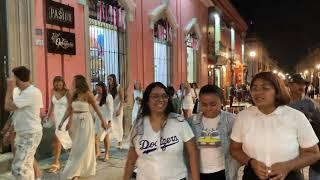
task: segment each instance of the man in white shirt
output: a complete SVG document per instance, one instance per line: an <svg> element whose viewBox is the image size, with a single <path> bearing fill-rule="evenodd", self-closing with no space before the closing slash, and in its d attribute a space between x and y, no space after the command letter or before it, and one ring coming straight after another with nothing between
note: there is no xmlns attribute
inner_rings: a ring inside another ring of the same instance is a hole
<svg viewBox="0 0 320 180"><path fill-rule="evenodd" d="M16 153L13 160L12 165L12 172L16 179L27 180L31 180L35 179L33 166L34 158L37 148L40 143L42 136L42 129L40 115L40 110L43 106L42 95L39 89L33 86L30 82L30 70L23 66L21 66L13 69L14 78L7 79L7 88L5 102L5 109L8 111L14 111L15 115L14 122L14 126L16 134L15 145L16 149ZM16 85L20 91L18 95L13 96L13 90Z"/></svg>

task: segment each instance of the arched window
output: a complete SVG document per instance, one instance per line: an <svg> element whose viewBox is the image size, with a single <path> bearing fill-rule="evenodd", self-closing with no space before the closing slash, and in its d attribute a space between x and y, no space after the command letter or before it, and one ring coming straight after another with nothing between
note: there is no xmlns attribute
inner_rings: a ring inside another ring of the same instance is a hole
<svg viewBox="0 0 320 180"><path fill-rule="evenodd" d="M170 75L172 59L172 42L173 36L172 29L166 19L159 19L154 25L154 81L162 82L164 85L168 85L170 82Z"/></svg>
<svg viewBox="0 0 320 180"><path fill-rule="evenodd" d="M198 56L197 52L199 47L199 39L195 32L191 33L189 33L186 38L187 56L187 78L188 82L197 82L198 78Z"/></svg>
<svg viewBox="0 0 320 180"><path fill-rule="evenodd" d="M122 65L127 59L127 47L126 28L127 14L125 10L120 3L116 0L104 0L102 1L90 0L89 6L90 14L89 20L90 48L90 66L91 80L93 87L97 82L101 81L105 81L107 75L111 74L115 74L119 81L123 78L119 76L121 76L123 70Z"/></svg>
<svg viewBox="0 0 320 180"><path fill-rule="evenodd" d="M201 32L200 27L197 21L197 18L192 18L190 22L188 23L184 29L185 38L185 42L187 55L187 78L188 82L197 82L198 80L199 63L198 60L198 52L200 45L201 36Z"/></svg>

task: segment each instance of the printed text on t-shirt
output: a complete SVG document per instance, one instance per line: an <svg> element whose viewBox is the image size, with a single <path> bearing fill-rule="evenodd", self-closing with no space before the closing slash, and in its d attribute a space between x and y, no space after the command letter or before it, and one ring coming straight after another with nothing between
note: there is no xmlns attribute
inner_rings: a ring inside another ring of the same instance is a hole
<svg viewBox="0 0 320 180"><path fill-rule="evenodd" d="M140 147L140 151L141 149L143 152L143 154L147 154L154 151L158 149L158 141L154 141L154 142L147 140L141 140L139 143ZM172 137L165 138L161 137L160 140L160 148L163 150L161 151L166 151L167 147L171 146L175 144L179 143L179 140L177 136L170 136Z"/></svg>

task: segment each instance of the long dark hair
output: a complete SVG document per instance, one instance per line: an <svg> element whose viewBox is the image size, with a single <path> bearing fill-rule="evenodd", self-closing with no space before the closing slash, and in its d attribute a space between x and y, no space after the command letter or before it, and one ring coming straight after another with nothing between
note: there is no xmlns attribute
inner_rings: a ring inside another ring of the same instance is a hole
<svg viewBox="0 0 320 180"><path fill-rule="evenodd" d="M74 78L74 92L72 97L72 101L78 100L77 99L79 95L80 94L87 93L85 92L89 91L89 87L85 77L82 75L75 75Z"/></svg>
<svg viewBox="0 0 320 180"><path fill-rule="evenodd" d="M53 90L56 91L58 90L55 88L55 83L62 82L63 84L63 89L64 91L68 91L67 86L66 88L66 84L63 77L61 76L55 76L53 80Z"/></svg>
<svg viewBox="0 0 320 180"><path fill-rule="evenodd" d="M102 89L102 94L99 104L99 106L101 106L105 104L106 104L107 91L107 87L106 87L105 83L100 81L101 82L99 82L95 85L99 87Z"/></svg>
<svg viewBox="0 0 320 180"><path fill-rule="evenodd" d="M144 132L144 118L145 116L149 116L151 112L149 107L148 104L150 95L152 90L157 87L162 88L168 96L170 95L169 94L165 85L164 85L160 82L153 82L147 86L144 92L142 101L141 103L141 107L139 111L138 116L134 123L132 130L130 139L132 144L134 140L138 135L142 135ZM169 97L168 102L167 106L164 113L165 113L166 117L168 117L171 112L174 112L172 103L171 101L171 97ZM162 128L160 131L160 136L162 133Z"/></svg>
<svg viewBox="0 0 320 180"><path fill-rule="evenodd" d="M142 117L147 116L149 116L151 112L148 104L151 91L155 88L157 87L161 88L165 91L166 95L170 96L169 95L169 94L165 85L164 85L160 82L154 82L150 84L149 84L145 90L143 96L141 104L141 115ZM171 97L169 97L168 103L164 113L167 117L171 112L175 112L173 110L173 106L171 102Z"/></svg>
<svg viewBox="0 0 320 180"><path fill-rule="evenodd" d="M109 82L108 85L109 91L113 98L115 98L118 92L117 86L118 86L117 80L115 74L111 74L107 76L113 79L112 80L113 83L111 88Z"/></svg>

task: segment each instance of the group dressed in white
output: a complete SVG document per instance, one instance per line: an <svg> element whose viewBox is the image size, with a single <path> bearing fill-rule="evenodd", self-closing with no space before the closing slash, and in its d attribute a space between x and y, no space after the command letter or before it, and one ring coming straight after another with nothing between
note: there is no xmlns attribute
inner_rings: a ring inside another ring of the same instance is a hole
<svg viewBox="0 0 320 180"><path fill-rule="evenodd" d="M268 72L264 72L256 74L250 85L250 89L253 105L236 115L222 110L225 93L218 87L214 85L206 85L198 89L197 84L190 85L187 81L181 85L177 93L171 85L167 87L158 81L150 84L143 90L140 82L136 81L134 85L132 119L132 126L129 138L130 145L124 171L123 180L130 180L135 175L136 180L213 180L237 180L240 166L245 165L242 180L258 180L262 179L281 180L304 180L300 169L315 163L320 159L317 137L309 121L315 116L305 116L311 113L302 112L289 107L298 101L293 101L294 87L288 92L283 81L275 74ZM54 173L61 170L60 157L62 149L71 149L67 162L61 173L61 179L77 179L84 177L94 176L96 172L96 158L108 161L111 139L116 140L116 146L121 150L123 143L123 113L124 98L123 91L118 83L115 75L111 74L106 79L107 83L100 82L95 85L95 96L91 91L84 76L80 75L74 76L71 90L67 89L63 77L58 76L54 78L50 104L45 120L45 125L54 122L56 129L53 141L53 163L48 171ZM43 108L41 91L30 83L30 71L23 66L12 69L14 77L8 80L5 102L5 110L14 112L13 121L16 135L15 142L15 155L12 164L12 172L16 179L29 180L38 179L42 176L36 170L38 166L34 158L38 146L42 137L42 128L39 109ZM310 170L310 180L314 180L318 178L317 170L314 165ZM298 78L291 82L291 87L304 81ZM100 141L104 144L104 154L100 148ZM320 107L316 107L318 113Z"/></svg>
<svg viewBox="0 0 320 180"><path fill-rule="evenodd" d="M109 157L110 139L114 139L117 143L117 148L122 149L123 127L123 94L114 74L110 74L107 79L107 85L103 82L97 83L95 88L96 96L91 92L85 77L81 75L74 76L71 90L67 89L64 79L60 76L56 76L53 80L53 88L51 92L51 97L49 109L44 121L43 126L48 127L55 124L55 134L53 140L53 161L51 166L47 171L51 173L56 173L60 171L61 166L60 159L62 148L70 151L68 160L61 174L61 179L77 179L81 177L87 177L95 175L96 171L96 158L107 161ZM42 122L40 116L41 107L43 109L42 95L40 90L31 84L30 79L30 70L23 66L12 69L14 76L8 80L8 84L5 102L5 109L14 113L12 124L13 123L15 134L15 153L14 160L12 164L12 172L16 179L28 180L41 179L41 171L36 171L39 167L34 157L42 137ZM105 150L104 157L100 151L100 141L104 142Z"/></svg>

